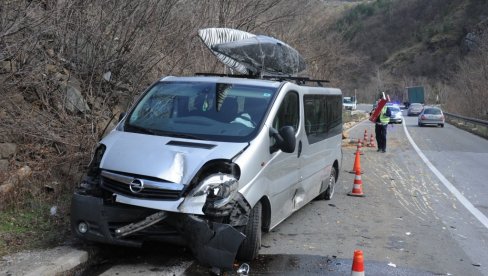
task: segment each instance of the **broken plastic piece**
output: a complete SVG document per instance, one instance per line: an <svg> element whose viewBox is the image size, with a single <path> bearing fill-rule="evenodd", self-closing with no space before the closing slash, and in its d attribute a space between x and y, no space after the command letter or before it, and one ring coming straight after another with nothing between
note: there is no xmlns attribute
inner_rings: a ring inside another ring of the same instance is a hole
<svg viewBox="0 0 488 276"><path fill-rule="evenodd" d="M236 270L237 274L242 276L246 276L248 275L250 270L250 266L246 263L244 263Z"/></svg>
<svg viewBox="0 0 488 276"><path fill-rule="evenodd" d="M136 223L132 223L119 228L115 230L115 234L117 238L123 237L144 229L152 225L153 225L167 217L167 213L163 211L152 214L143 220Z"/></svg>
<svg viewBox="0 0 488 276"><path fill-rule="evenodd" d="M50 209L50 215L52 216L56 216L57 214L57 206L52 206Z"/></svg>
<svg viewBox="0 0 488 276"><path fill-rule="evenodd" d="M180 217L176 223L181 230L184 237L187 241L195 257L201 264L224 269L231 270L235 258L240 245L246 236L230 225L212 222L208 223L193 216L186 216L184 217Z"/></svg>

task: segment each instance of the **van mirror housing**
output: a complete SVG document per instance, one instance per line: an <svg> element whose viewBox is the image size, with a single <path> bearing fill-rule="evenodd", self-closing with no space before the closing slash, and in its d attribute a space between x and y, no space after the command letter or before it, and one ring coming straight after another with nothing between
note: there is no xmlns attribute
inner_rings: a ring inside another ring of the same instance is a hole
<svg viewBox="0 0 488 276"><path fill-rule="evenodd" d="M294 152L295 150L296 143L295 132L294 128L291 126L282 126L284 127L280 128L279 132L274 129L275 128L270 128L270 136L274 138L276 142L276 145L271 148L271 152L273 152L278 149L281 149L283 152L290 153Z"/></svg>

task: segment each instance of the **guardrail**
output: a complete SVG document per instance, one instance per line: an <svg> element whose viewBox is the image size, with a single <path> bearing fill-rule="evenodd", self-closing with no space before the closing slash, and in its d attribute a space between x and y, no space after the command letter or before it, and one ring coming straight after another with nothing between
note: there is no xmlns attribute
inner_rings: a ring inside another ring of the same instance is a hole
<svg viewBox="0 0 488 276"><path fill-rule="evenodd" d="M446 121L455 126L465 130L472 133L488 139L488 121L472 118L467 117L446 112L443 113L446 117Z"/></svg>

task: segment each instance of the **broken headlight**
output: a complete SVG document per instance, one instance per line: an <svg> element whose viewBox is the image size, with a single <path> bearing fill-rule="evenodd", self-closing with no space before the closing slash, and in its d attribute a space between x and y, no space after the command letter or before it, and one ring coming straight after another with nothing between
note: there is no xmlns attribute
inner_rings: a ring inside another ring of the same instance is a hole
<svg viewBox="0 0 488 276"><path fill-rule="evenodd" d="M195 197L201 196L207 194L207 201L212 200L215 208L221 207L227 204L233 197L237 191L238 187L238 180L233 176L228 174L219 173L210 175L201 181L201 182L195 190L192 196Z"/></svg>

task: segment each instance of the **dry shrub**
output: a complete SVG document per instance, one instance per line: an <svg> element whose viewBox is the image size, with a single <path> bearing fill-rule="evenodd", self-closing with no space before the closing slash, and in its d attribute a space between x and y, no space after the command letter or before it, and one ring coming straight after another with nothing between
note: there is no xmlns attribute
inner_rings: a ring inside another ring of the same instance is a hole
<svg viewBox="0 0 488 276"><path fill-rule="evenodd" d="M451 112L470 117L488 120L488 99L485 92L488 91L488 32L483 35L481 35L476 49L465 58L459 65L459 69L448 92L448 96L445 102L447 109Z"/></svg>
<svg viewBox="0 0 488 276"><path fill-rule="evenodd" d="M334 79L341 79L333 68L343 66L339 58L344 50L330 57L330 52L339 51L344 46L337 37L322 34L317 37L311 26L304 30L300 17L314 9L313 5L304 6L292 1L276 0L221 1L147 0L98 1L94 0L45 0L41 1L12 0L0 2L0 142L15 142L18 146L18 151L11 163L11 172L24 165L32 167L33 175L25 184L25 188L10 201L16 205L22 204L22 194L56 201L61 196L69 194L79 181L96 145L108 123L112 128L119 114L127 109L135 97L155 80L164 75L182 75L198 72L223 72L223 67L202 44L196 35L198 29L208 27L224 27L235 28L260 34L268 34L288 42L304 53L313 62L323 61L326 54L329 60L312 67L311 71L316 78L327 78L334 73ZM67 82L76 83L89 109L85 110L69 110L67 106L66 86ZM315 15L314 26L321 26ZM320 40L327 40L326 47L321 45Z"/></svg>

